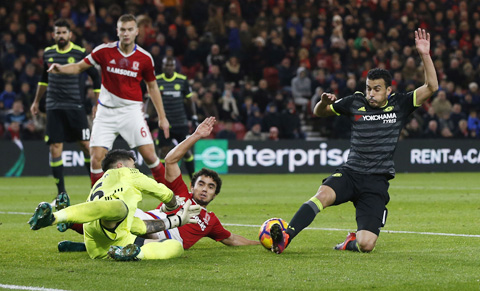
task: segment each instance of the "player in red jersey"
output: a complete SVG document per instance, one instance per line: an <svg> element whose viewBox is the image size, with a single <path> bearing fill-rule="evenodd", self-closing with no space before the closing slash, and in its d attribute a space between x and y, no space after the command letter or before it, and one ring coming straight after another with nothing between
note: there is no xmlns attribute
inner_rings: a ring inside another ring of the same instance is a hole
<svg viewBox="0 0 480 291"><path fill-rule="evenodd" d="M52 64L47 72L62 74L78 74L95 65L101 66L102 84L98 102L99 106L95 106L94 111L95 116L90 143L91 167L91 181L92 185L102 176L101 163L107 151L111 149L115 139L119 134L124 138L131 148L137 148L148 166L157 182L163 177L164 170L156 153L150 131L144 119L142 110L143 100L140 84L143 79L146 83L148 91L159 116L159 127L163 129L165 136L169 137L169 123L166 117L160 92L156 83L153 58L149 53L135 43L135 39L138 34L138 28L136 19L132 14L121 15L117 23L117 33L119 41L100 45L81 61L76 63L64 65Z"/></svg>
<svg viewBox="0 0 480 291"><path fill-rule="evenodd" d="M187 186L183 180L178 162L182 159L185 154L198 140L209 136L213 128L215 121L215 117L209 117L200 124L194 133L171 150L167 155L165 159L165 179L164 184L174 192L176 196L191 200L193 205L201 205L202 209L199 215L194 217L198 224L185 225L175 229L171 229L167 231L158 232L159 238L172 238L181 241L185 250L194 245L197 241L204 237L208 237L229 246L252 245L260 244L257 240L253 241L232 233L225 229L215 214L206 209L207 205L217 196L221 189L222 181L219 176L215 171L204 168L193 175L191 182L191 192L189 192ZM136 216L145 219L161 219L165 214L161 212L162 204L156 210L147 212L142 215L137 211ZM148 230L148 221L145 222Z"/></svg>
<svg viewBox="0 0 480 291"><path fill-rule="evenodd" d="M148 238L157 239L171 238L182 242L184 249L188 249L203 237L208 237L229 246L254 245L260 244L259 240L250 240L244 237L232 233L225 229L219 220L213 212L209 212L206 208L209 203L217 196L221 189L222 181L216 172L205 168L194 174L191 183L191 192L189 192L187 186L183 180L178 162L182 159L184 155L196 142L202 138L208 137L213 129L215 121L215 117L208 117L199 125L194 133L171 150L167 155L165 159L165 178L163 182L167 187L171 189L179 200L185 199L180 203L184 204L186 199L192 200L192 205L198 205L202 206L200 214L191 218L196 220L197 224L189 224L166 231L156 229L153 221L149 223L149 220L162 219L166 218L167 213L163 212L163 204L159 205L156 210L145 212L137 210L135 214L139 219L133 222L131 230L133 234L140 235L150 234ZM85 247L82 243L68 241L64 241L59 243L58 247L60 252L79 251L84 251Z"/></svg>

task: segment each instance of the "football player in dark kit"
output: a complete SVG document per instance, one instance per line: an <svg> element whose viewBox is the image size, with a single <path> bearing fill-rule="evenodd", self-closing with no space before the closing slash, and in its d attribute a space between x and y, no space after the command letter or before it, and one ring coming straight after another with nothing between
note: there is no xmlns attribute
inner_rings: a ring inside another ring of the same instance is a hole
<svg viewBox="0 0 480 291"><path fill-rule="evenodd" d="M45 139L50 148L50 164L58 191L57 202L57 208L61 200L69 196L61 195L66 191L64 181L62 154L64 142L70 142L77 141L83 151L85 159L85 166L90 173L90 157L89 148L90 130L85 109L83 92L85 85L84 75L65 75L53 74L46 72L52 63L66 64L74 63L83 59L86 55L85 49L71 42L72 34L69 22L64 19L59 19L54 24L53 38L56 44L46 48L43 55L44 67L43 74L37 88L35 98L30 109L33 115L38 114L40 101L46 93L46 109L47 119ZM100 91L101 78L97 70L93 67L85 72L91 77L96 99Z"/></svg>
<svg viewBox="0 0 480 291"><path fill-rule="evenodd" d="M158 145L160 149L160 159L164 162L165 157L170 150L177 144L186 139L190 132L190 130L187 116L190 115L193 128L194 130L198 124L195 107L191 99L192 95L195 94L191 89L186 76L175 72L176 60L172 57L164 57L162 65L164 72L156 77L159 89L162 94L162 98L166 115L170 123L170 137L166 138L160 130L158 137ZM189 175L191 179L194 172L194 157L190 149L185 155L183 159ZM176 144L173 143L175 139ZM192 110L189 112L186 110Z"/></svg>
<svg viewBox="0 0 480 291"><path fill-rule="evenodd" d="M381 228L386 223L387 211L386 206L390 198L388 193L389 181L395 174L393 158L400 132L411 113L419 107L438 90L438 82L436 72L430 54L430 34L423 29L418 29L415 33L415 44L425 70L425 83L412 92L404 93L393 93L391 85L392 78L389 72L383 69L373 69L369 71L366 81L366 94L357 91L352 95L339 99L333 94L323 93L320 102L316 104L314 111L315 115L322 117L334 115L347 115L352 122L352 131L350 152L346 163L325 179L315 195L300 207L290 222L288 227L284 232L278 223L271 227L271 233L273 241L272 251L278 254L282 253L296 235L311 223L319 212L329 206L342 204L349 201L353 202L356 209L357 232L349 233L345 241L334 247L338 250L347 250L359 252L371 252L375 247Z"/></svg>

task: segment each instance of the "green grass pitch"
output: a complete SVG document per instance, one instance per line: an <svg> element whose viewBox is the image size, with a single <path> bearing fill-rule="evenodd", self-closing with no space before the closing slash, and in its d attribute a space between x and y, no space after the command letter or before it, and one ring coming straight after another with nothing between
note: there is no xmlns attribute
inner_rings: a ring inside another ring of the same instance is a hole
<svg viewBox="0 0 480 291"><path fill-rule="evenodd" d="M86 253L58 253L57 242L64 240L82 241L82 237L72 231L61 233L53 227L31 232L27 222L39 202L44 201L51 202L56 195L53 177L0 178L0 289L49 290L235 290L243 289L248 290L363 290L367 289L388 290L480 290L480 186L478 173L426 173L422 174L399 174L390 183L389 215L374 252L369 254L336 251L331 248L344 239L348 231L355 230L354 206L350 203L328 208L318 215L312 224L297 237L283 254L276 255L259 246L229 247L204 238L180 258L164 261L115 262L110 260L91 260ZM231 232L257 240L258 228L267 218L280 217L289 221L299 207L315 193L321 182L328 174L302 175L223 175L224 184L221 192L209 207ZM84 202L89 192L89 177L66 177L66 186L73 203ZM158 204L153 198L146 198L139 207L146 210L152 209Z"/></svg>

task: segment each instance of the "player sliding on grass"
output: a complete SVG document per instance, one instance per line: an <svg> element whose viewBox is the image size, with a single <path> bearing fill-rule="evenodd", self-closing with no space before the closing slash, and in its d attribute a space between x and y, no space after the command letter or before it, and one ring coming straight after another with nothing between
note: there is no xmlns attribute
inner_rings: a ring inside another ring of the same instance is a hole
<svg viewBox="0 0 480 291"><path fill-rule="evenodd" d="M174 229L164 230L159 230L150 226L151 222L147 220L162 218L166 217L166 211L165 204L160 205L156 210L145 212L138 209L136 214L139 218L134 221L131 231L138 235L155 234L153 237L160 239L172 238L181 242L184 249L188 249L205 236L217 241L219 241L228 246L255 245L260 243L256 240L250 240L230 232L224 228L220 221L213 212L209 212L206 208L209 203L217 196L221 189L222 181L218 174L215 171L204 168L193 175L191 182L191 192L188 191L188 187L183 180L178 162L182 159L186 152L190 150L197 141L210 135L215 121L215 117L208 117L201 123L193 134L172 149L167 155L165 159L165 174L163 183L172 190L180 200L189 201L194 205L199 205L202 207L199 215L194 217L198 224L187 224ZM82 251L85 247L81 244L68 241L59 242L59 251ZM146 220L142 222L140 219Z"/></svg>
<svg viewBox="0 0 480 291"><path fill-rule="evenodd" d="M398 140L399 135L410 114L420 106L438 90L438 80L432 60L429 54L430 48L430 35L424 29L418 29L415 33L415 45L423 63L425 74L425 84L421 86L412 92L404 93L392 93L392 78L389 72L383 69L373 69L368 72L366 83L366 95L360 92L356 92L350 96L339 99L333 94L323 93L320 102L316 104L314 111L315 115L322 117L334 115L344 115L349 116L352 123L351 145L349 154L346 164L336 170L334 174L325 179L315 195L300 207L290 222L286 231L282 232L280 225L276 224L270 228L273 241L272 251L276 253L282 253L295 236L311 223L317 214L325 208L330 206L352 201L356 209L357 233L349 233L344 242L337 245L334 249L365 252L369 252L374 249L381 228L385 223L387 215L386 206L390 198L388 193L389 181L395 174L393 156Z"/></svg>
<svg viewBox="0 0 480 291"><path fill-rule="evenodd" d="M178 257L183 254L183 246L176 240L169 239L163 241L142 239L130 233L137 205L142 199L143 194L148 194L164 202L166 210L173 210L180 207L172 191L162 184L158 183L135 169L135 159L134 154L126 150L114 150L107 153L102 163L102 169L106 172L94 185L86 202L68 207L54 213L50 204L46 202L40 203L29 221L32 230L37 230L41 228L62 223L84 223L84 240L87 252L91 258L105 258L109 256L116 260L159 259L166 259ZM196 205L192 206L189 200L175 215L150 222L149 227L158 231L177 227L189 223L197 223L191 217L200 213L200 207Z"/></svg>

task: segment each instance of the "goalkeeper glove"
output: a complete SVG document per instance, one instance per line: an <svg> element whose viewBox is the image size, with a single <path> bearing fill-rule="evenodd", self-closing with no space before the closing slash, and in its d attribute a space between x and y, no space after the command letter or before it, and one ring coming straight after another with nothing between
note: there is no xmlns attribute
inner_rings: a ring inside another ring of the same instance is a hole
<svg viewBox="0 0 480 291"><path fill-rule="evenodd" d="M165 229L170 229L182 226L188 223L193 223L193 224L197 223L193 217L200 214L201 208L199 205L191 205L191 200L187 200L182 209L178 210L177 214L168 215L166 219L163 219L165 224Z"/></svg>
<svg viewBox="0 0 480 291"><path fill-rule="evenodd" d="M184 201L185 199L185 197L180 197L176 195L174 195L175 201L176 199L176 203L174 206L170 207L165 203L162 204L159 209L162 212L169 212L174 210L180 207Z"/></svg>

